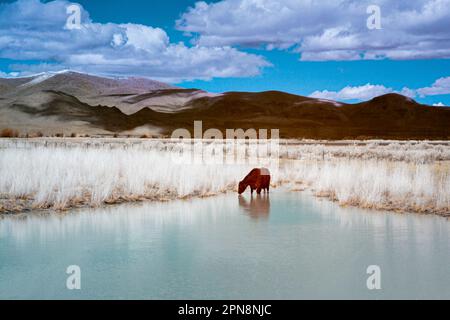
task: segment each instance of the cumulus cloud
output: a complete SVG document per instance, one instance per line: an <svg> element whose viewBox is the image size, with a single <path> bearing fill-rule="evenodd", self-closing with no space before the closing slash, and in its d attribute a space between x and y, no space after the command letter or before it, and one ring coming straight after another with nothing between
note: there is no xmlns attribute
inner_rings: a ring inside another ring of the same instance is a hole
<svg viewBox="0 0 450 320"><path fill-rule="evenodd" d="M442 107L446 106L441 102L438 103L434 103L433 106Z"/></svg>
<svg viewBox="0 0 450 320"><path fill-rule="evenodd" d="M164 30L143 25L133 24L96 23L91 20L88 12L81 7L81 28L70 30L65 26L68 16L66 9L71 3L65 0L59 0L43 3L38 0L18 0L17 2L0 5L0 58L7 58L21 61L32 60L41 61L40 64L17 63L11 67L22 74L43 71L70 69L91 73L121 75L137 75L173 81L192 79L209 79L215 77L241 77L258 75L262 68L270 65L263 57L243 52L229 46L203 46L199 44L190 46L180 43L172 43Z"/></svg>
<svg viewBox="0 0 450 320"><path fill-rule="evenodd" d="M324 0L320 1L302 0L223 0L214 3L198 2L186 11L177 22L177 28L190 34L197 34L196 43L209 46L221 45L264 46L268 49L281 49L292 48L300 53L302 60L312 61L378 59L388 58L393 59L415 59L450 58L450 0L416 0L404 1L378 0ZM368 30L366 21L369 16L367 9L369 5L378 5L381 9L381 30Z"/></svg>
<svg viewBox="0 0 450 320"><path fill-rule="evenodd" d="M418 94L422 97L426 96L441 95L450 94L450 77L444 77L437 80L429 87L422 88L417 90Z"/></svg>
<svg viewBox="0 0 450 320"><path fill-rule="evenodd" d="M330 91L326 90L322 91L317 91L313 92L310 96L314 98L318 98L332 100L369 100L375 97L389 93L393 93L393 89L384 87L383 85L373 85L369 83L362 86L347 86L339 91Z"/></svg>
<svg viewBox="0 0 450 320"><path fill-rule="evenodd" d="M309 97L340 101L353 100L358 100L362 101L371 99L378 96L390 93L395 93L403 95L410 98L414 98L418 96L423 97L435 95L441 95L450 94L450 77L444 77L446 78L441 78L435 81L432 86L416 89L405 87L401 90L395 90L392 88L386 87L383 85L374 85L369 83L361 86L347 86L338 91L330 91L326 90L313 92Z"/></svg>

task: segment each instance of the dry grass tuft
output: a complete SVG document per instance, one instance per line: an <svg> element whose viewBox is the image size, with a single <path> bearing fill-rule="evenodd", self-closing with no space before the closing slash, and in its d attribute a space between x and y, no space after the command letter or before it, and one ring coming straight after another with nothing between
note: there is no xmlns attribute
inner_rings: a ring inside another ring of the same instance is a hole
<svg viewBox="0 0 450 320"><path fill-rule="evenodd" d="M20 134L19 131L9 128L4 128L0 133L0 137L7 138L15 138L19 137Z"/></svg>

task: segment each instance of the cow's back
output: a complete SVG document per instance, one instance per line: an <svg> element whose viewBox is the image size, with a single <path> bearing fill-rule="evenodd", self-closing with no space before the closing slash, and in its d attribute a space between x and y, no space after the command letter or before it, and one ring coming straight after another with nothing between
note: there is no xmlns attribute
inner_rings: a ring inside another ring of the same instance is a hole
<svg viewBox="0 0 450 320"><path fill-rule="evenodd" d="M247 183L251 183L256 181L261 175L261 169L253 169L244 179L243 181Z"/></svg>

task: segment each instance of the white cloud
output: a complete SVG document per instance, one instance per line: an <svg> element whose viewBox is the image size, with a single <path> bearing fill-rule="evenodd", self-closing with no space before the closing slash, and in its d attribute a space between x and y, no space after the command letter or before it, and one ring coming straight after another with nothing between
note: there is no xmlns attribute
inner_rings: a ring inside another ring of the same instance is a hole
<svg viewBox="0 0 450 320"><path fill-rule="evenodd" d="M317 98L325 99L342 101L343 100L369 100L375 97L386 94L394 92L392 88L387 88L382 85L373 85L369 83L362 86L348 86L344 88L339 91L330 91L326 90L322 91L316 91L311 94L310 97Z"/></svg>
<svg viewBox="0 0 450 320"><path fill-rule="evenodd" d="M405 87L400 91L395 93L398 93L410 98L414 98L418 95L417 94L416 90L411 89L406 87Z"/></svg>
<svg viewBox="0 0 450 320"><path fill-rule="evenodd" d="M442 107L446 106L441 102L438 103L434 103L433 106Z"/></svg>
<svg viewBox="0 0 450 320"><path fill-rule="evenodd" d="M0 71L0 78L11 78L18 77L19 75L19 73L15 72L7 73Z"/></svg>
<svg viewBox="0 0 450 320"><path fill-rule="evenodd" d="M413 59L450 58L450 0L417 0L403 1L381 0L324 0L320 1L302 0L224 0L212 3L198 2L186 11L177 22L178 29L194 34L198 34L197 43L210 46L221 45L265 46L269 49L277 48L284 49L292 47L301 54L301 59L311 61L377 59L387 58L394 59ZM381 30L369 30L365 24L369 15L366 11L368 6L376 4L381 7Z"/></svg>
<svg viewBox="0 0 450 320"><path fill-rule="evenodd" d="M270 65L263 57L243 52L229 46L215 46L207 47L199 45L187 46L182 43L172 43L164 30L143 25L133 24L96 23L91 20L88 13L82 8L81 29L69 30L65 27L67 17L66 8L70 3L65 0L57 0L43 4L38 0L20 0L14 3L0 5L0 58L7 58L15 60L41 60L41 64L30 65L25 63L13 65L14 71L18 71L22 74L44 71L68 69L92 73L122 75L137 75L172 81L191 79L207 79L215 77L238 77L259 75L262 68Z"/></svg>
<svg viewBox="0 0 450 320"><path fill-rule="evenodd" d="M435 81L432 85L433 86L422 88L417 90L418 94L422 97L426 96L441 95L450 94L450 77L444 77Z"/></svg>
<svg viewBox="0 0 450 320"><path fill-rule="evenodd" d="M324 99L343 101L348 100L360 100L362 101L371 99L378 96L390 93L396 93L410 98L414 98L418 96L423 97L429 96L450 94L450 77L444 77L435 81L430 87L426 87L415 89L413 89L406 87L399 91L392 88L386 87L383 85L374 85L369 83L361 86L347 86L338 91L330 91L326 90L313 92L309 97ZM442 105L436 104L437 107Z"/></svg>

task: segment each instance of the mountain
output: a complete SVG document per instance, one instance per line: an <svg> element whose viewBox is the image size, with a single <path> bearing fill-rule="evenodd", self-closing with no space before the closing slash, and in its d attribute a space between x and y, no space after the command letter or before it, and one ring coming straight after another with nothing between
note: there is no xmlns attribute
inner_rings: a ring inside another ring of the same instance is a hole
<svg viewBox="0 0 450 320"><path fill-rule="evenodd" d="M59 91L77 97L80 101L92 105L102 105L119 108L124 114L132 114L143 108L147 107L164 112L171 112L179 110L187 102L191 99L211 95L201 90L187 90L149 79L133 77L123 78L107 78L69 71L44 73L30 77L13 79L0 79L0 95L3 99L3 105L7 103L17 103L37 106L49 100L47 91Z"/></svg>
<svg viewBox="0 0 450 320"><path fill-rule="evenodd" d="M183 89L147 79L131 78L111 79L71 72L63 72L16 79L0 79L0 129L7 127L30 133L40 131L46 134L64 133L93 134L139 134L169 135L176 128L186 128L192 131L194 121L203 120L203 129L214 128L222 130L239 128L246 129L253 128L280 129L280 136L286 138L309 138L332 139L356 138L423 139L450 139L450 108L422 105L409 98L396 94L383 95L366 102L355 104L345 104L327 100L306 97L275 91L255 93L243 92L229 92L218 95L195 89Z"/></svg>
<svg viewBox="0 0 450 320"><path fill-rule="evenodd" d="M281 137L288 138L310 138L329 139L362 138L415 139L450 139L450 108L442 107L432 107L419 104L411 99L397 94L387 94L359 104L342 104L330 101L293 95L281 92L271 91L270 92L252 93L230 92L218 97L197 99L190 103L190 108L177 113L175 117L171 119L172 123L171 130L175 127L182 127L191 128L194 120L203 120L203 128L217 128L223 130L227 128L268 128L279 128Z"/></svg>

